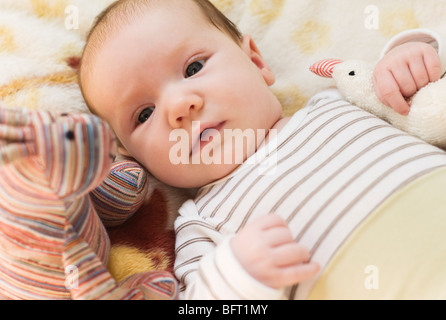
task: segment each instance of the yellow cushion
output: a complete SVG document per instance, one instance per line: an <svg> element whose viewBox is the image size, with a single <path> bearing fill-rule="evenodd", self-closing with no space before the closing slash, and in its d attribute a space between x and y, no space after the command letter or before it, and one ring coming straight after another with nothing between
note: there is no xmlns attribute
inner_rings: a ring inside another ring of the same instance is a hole
<svg viewBox="0 0 446 320"><path fill-rule="evenodd" d="M413 182L392 196L368 217L343 244L326 268L310 294L308 299L446 299L446 168L441 168Z"/></svg>

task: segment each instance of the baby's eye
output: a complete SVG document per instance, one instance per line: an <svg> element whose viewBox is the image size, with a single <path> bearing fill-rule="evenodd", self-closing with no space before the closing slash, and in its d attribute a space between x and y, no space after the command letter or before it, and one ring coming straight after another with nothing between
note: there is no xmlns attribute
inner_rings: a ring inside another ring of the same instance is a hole
<svg viewBox="0 0 446 320"><path fill-rule="evenodd" d="M196 74L203 68L205 61L206 60L200 60L198 61L192 62L187 68L185 72L185 77L187 78L191 77Z"/></svg>
<svg viewBox="0 0 446 320"><path fill-rule="evenodd" d="M147 121L150 117L154 110L154 107L148 107L150 108L146 108L139 114L138 119L138 124L141 124Z"/></svg>

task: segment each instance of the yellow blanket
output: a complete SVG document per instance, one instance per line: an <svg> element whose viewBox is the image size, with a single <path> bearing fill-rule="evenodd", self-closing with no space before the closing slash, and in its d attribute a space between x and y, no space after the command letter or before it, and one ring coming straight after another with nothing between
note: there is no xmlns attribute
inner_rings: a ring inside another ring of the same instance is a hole
<svg viewBox="0 0 446 320"><path fill-rule="evenodd" d="M395 194L384 203L360 225L339 250L315 285L308 299L446 299L446 196L446 169L443 168L419 179Z"/></svg>

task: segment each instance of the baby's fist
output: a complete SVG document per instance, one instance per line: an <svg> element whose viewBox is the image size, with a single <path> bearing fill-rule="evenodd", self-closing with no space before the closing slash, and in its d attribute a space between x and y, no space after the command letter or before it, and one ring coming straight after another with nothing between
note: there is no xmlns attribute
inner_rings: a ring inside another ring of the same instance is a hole
<svg viewBox="0 0 446 320"><path fill-rule="evenodd" d="M373 81L376 94L380 101L384 104L392 108L400 114L407 114L410 109L409 105L406 100L430 82L438 81L441 76L441 62L437 51L431 45L421 42L409 42L396 47L391 50L378 62L374 71L374 76Z"/></svg>
<svg viewBox="0 0 446 320"><path fill-rule="evenodd" d="M313 262L309 262L310 256L308 249L294 241L288 226L283 219L273 214L269 214L254 221L243 229L232 239L231 246L236 257L241 264L249 274L262 283L270 287L277 289L300 282L314 276L319 270L319 265Z"/></svg>

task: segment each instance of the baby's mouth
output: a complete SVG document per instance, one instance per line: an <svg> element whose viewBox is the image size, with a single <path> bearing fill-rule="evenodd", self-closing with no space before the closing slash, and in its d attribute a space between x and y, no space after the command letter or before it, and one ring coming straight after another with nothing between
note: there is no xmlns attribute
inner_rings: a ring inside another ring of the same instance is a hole
<svg viewBox="0 0 446 320"><path fill-rule="evenodd" d="M190 156L202 150L206 145L212 141L217 131L219 135L220 134L226 122L222 121L223 122L207 123L200 123L199 132L198 129L196 134L192 133L192 141L193 141L191 149Z"/></svg>

